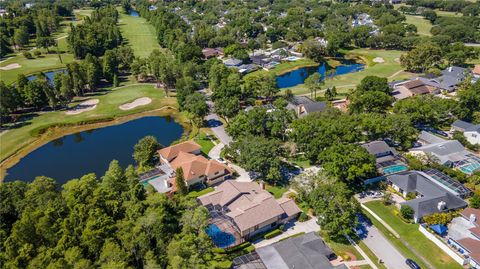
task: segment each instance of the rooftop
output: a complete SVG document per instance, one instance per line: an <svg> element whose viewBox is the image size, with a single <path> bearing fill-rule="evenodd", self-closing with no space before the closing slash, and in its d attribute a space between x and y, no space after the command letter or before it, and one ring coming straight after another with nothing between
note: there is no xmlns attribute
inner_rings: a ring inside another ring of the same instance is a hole
<svg viewBox="0 0 480 269"><path fill-rule="evenodd" d="M178 156L177 155L181 152L185 152L190 153L197 151L201 149L200 145L190 140L191 141L187 141L161 149L158 152L161 156L169 161L170 161Z"/></svg>

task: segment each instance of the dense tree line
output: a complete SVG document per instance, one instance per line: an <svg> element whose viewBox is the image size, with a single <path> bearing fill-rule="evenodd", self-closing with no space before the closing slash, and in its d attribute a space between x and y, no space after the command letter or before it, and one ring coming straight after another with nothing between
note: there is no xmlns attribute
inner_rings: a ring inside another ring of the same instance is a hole
<svg viewBox="0 0 480 269"><path fill-rule="evenodd" d="M208 222L208 211L193 200L186 197L175 196L171 199L150 189L146 191L140 183L133 167L122 170L117 161L113 161L103 177L97 179L94 174L89 174L77 179L71 180L60 188L54 180L46 177L37 177L31 184L18 181L0 184L0 264L5 268L189 268L229 268L230 264L224 257L212 252L214 248L212 241L204 231Z"/></svg>
<svg viewBox="0 0 480 269"><path fill-rule="evenodd" d="M6 7L6 12L0 19L0 58L11 52L15 49L19 49L23 48L29 44L31 38L35 38L36 47L47 48L55 44L52 34L59 29L62 16L71 16L73 9L71 4L67 1L58 1L54 3L44 1L36 3L32 7L27 8L20 2L15 2L9 3Z"/></svg>
<svg viewBox="0 0 480 269"><path fill-rule="evenodd" d="M71 25L71 31L67 39L68 44L70 49L76 58L83 59L88 53L98 57L103 55L106 51L114 48L122 44L122 36L118 27L117 24L119 14L114 6L105 6L97 9L92 12L91 16L85 18L83 23L77 26Z"/></svg>
<svg viewBox="0 0 480 269"><path fill-rule="evenodd" d="M19 74L15 84L9 86L0 81L0 94L3 98L0 102L0 115L5 118L10 114L22 109L31 108L36 110L48 107L55 109L63 107L67 104L76 96L83 96L85 93L95 91L102 82L102 80L115 84L119 74L123 70L128 70L133 57L133 50L129 47L119 47L115 49L106 51L105 55L102 60L88 53L83 60L67 64L65 71L61 71L56 73L53 80L49 80L43 73L35 74L36 78L29 80L24 74Z"/></svg>

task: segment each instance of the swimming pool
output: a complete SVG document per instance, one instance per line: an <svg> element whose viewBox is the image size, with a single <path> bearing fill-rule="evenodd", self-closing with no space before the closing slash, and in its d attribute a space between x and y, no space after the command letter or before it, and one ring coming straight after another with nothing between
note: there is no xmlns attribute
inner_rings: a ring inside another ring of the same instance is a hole
<svg viewBox="0 0 480 269"><path fill-rule="evenodd" d="M206 233L211 237L215 245L220 248L225 248L234 244L236 240L233 234L225 232L222 231L218 226L214 224L210 224L206 229Z"/></svg>
<svg viewBox="0 0 480 269"><path fill-rule="evenodd" d="M460 170L464 173L470 175L477 170L480 169L480 164L476 163L468 163L470 164L459 167L459 171Z"/></svg>
<svg viewBox="0 0 480 269"><path fill-rule="evenodd" d="M408 168L407 166L402 164L397 164L399 165L395 165L383 168L383 173L387 175L390 174L396 173L408 170Z"/></svg>

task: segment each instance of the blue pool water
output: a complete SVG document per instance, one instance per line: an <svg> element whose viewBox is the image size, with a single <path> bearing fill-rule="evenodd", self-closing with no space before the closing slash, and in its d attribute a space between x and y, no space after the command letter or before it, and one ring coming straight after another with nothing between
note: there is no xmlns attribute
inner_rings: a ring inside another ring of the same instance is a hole
<svg viewBox="0 0 480 269"><path fill-rule="evenodd" d="M400 172L408 170L408 167L404 165L400 164L399 165L395 165L383 168L383 171L386 175Z"/></svg>
<svg viewBox="0 0 480 269"><path fill-rule="evenodd" d="M277 84L279 88L286 88L295 86L304 83L305 79L310 75L316 72L320 73L323 79L325 79L327 71L326 63L325 63L317 67L307 67L298 69L287 73L277 77ZM351 64L347 64L341 65L335 68L333 73L328 76L330 78L340 75L356 72L360 71L364 69L364 65L357 63L353 63Z"/></svg>
<svg viewBox="0 0 480 269"><path fill-rule="evenodd" d="M139 13L137 11L131 10L130 13L131 16L135 17L139 17Z"/></svg>
<svg viewBox="0 0 480 269"><path fill-rule="evenodd" d="M7 170L6 181L20 180L30 182L37 176L48 176L63 184L70 179L78 177L88 173L95 173L98 177L102 176L107 169L110 162L115 159L119 161L120 165L125 168L134 162L132 155L134 145L142 138L148 135L154 135L160 144L167 146L180 138L184 128L170 117L155 117L151 116L129 121L122 124L85 131L65 136L47 143L24 157L15 165Z"/></svg>
<svg viewBox="0 0 480 269"><path fill-rule="evenodd" d="M219 227L218 226L214 224L210 224L206 229L206 233L211 237L215 245L220 248L225 248L234 244L236 240L234 236L234 235L231 234L226 232L221 231Z"/></svg>

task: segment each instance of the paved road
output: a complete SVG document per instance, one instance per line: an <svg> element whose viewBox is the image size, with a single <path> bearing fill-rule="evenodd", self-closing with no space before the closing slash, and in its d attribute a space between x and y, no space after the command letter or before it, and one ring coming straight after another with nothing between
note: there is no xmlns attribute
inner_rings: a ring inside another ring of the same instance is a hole
<svg viewBox="0 0 480 269"><path fill-rule="evenodd" d="M234 169L239 175L240 176L235 179L237 181L251 182L252 180L246 170L232 163L228 163L228 165ZM224 146L224 144L223 143L219 143L212 148L208 154L209 157L213 159L217 159L220 157L220 153Z"/></svg>
<svg viewBox="0 0 480 269"><path fill-rule="evenodd" d="M364 224L367 235L363 240L363 241L367 246L377 257L383 261L387 268L392 269L410 269L405 263L406 258L385 238L377 228L372 225Z"/></svg>

